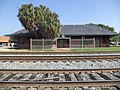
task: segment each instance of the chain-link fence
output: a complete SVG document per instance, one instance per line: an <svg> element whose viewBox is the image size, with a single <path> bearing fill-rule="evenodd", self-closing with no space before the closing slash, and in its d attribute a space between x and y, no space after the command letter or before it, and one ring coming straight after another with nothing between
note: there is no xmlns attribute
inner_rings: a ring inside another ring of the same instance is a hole
<svg viewBox="0 0 120 90"><path fill-rule="evenodd" d="M30 42L31 42L30 45L30 49L33 50L43 50L43 51L48 49L48 50L53 48L55 45L56 41L53 39L31 39Z"/></svg>
<svg viewBox="0 0 120 90"><path fill-rule="evenodd" d="M69 49L75 48L79 48L83 49L90 48L95 48L95 38L89 39L81 38L83 39L72 39L68 38L66 39L62 39L58 38L60 39L31 39L30 42L30 49L33 50L44 50L42 51L47 50L53 50L59 48L71 48Z"/></svg>
<svg viewBox="0 0 120 90"><path fill-rule="evenodd" d="M70 48L82 48L82 39L71 39L70 43L71 41L70 45Z"/></svg>
<svg viewBox="0 0 120 90"><path fill-rule="evenodd" d="M95 39L94 38L92 39L85 39L81 38L83 39L71 39L71 44L70 45L71 47L69 48L79 48L83 49L88 48L95 48Z"/></svg>

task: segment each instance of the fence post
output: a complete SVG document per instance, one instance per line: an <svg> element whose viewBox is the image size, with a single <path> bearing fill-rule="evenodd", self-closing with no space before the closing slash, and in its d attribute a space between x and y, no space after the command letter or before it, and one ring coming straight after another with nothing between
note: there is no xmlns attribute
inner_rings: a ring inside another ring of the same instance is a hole
<svg viewBox="0 0 120 90"><path fill-rule="evenodd" d="M32 50L32 38L30 38L30 50Z"/></svg>
<svg viewBox="0 0 120 90"><path fill-rule="evenodd" d="M69 46L71 52L71 37L69 37Z"/></svg>
<svg viewBox="0 0 120 90"><path fill-rule="evenodd" d="M83 49L83 38L85 37L82 37L82 51Z"/></svg>
<svg viewBox="0 0 120 90"><path fill-rule="evenodd" d="M57 37L56 39L56 49L57 47Z"/></svg>
<svg viewBox="0 0 120 90"><path fill-rule="evenodd" d="M93 38L94 42L94 50L95 48L95 37Z"/></svg>
<svg viewBox="0 0 120 90"><path fill-rule="evenodd" d="M43 46L42 44L43 47L43 52L44 50L44 38L43 37L42 42Z"/></svg>

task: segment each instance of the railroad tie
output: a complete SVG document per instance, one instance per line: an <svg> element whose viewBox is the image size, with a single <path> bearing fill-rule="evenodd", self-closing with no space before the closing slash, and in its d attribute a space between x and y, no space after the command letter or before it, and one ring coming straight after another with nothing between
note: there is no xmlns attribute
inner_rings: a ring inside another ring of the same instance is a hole
<svg viewBox="0 0 120 90"><path fill-rule="evenodd" d="M0 80L4 74L1 73L0 76Z"/></svg>
<svg viewBox="0 0 120 90"><path fill-rule="evenodd" d="M38 74L32 74L29 78L29 80L33 80L37 75Z"/></svg>
<svg viewBox="0 0 120 90"><path fill-rule="evenodd" d="M18 87L11 87L10 90L20 90L20 88ZM5 90L6 90L6 89L5 88Z"/></svg>
<svg viewBox="0 0 120 90"><path fill-rule="evenodd" d="M15 81L22 75L24 74L16 74L15 76L9 79L9 81Z"/></svg>
<svg viewBox="0 0 120 90"><path fill-rule="evenodd" d="M26 90L38 90L38 87L27 87Z"/></svg>
<svg viewBox="0 0 120 90"><path fill-rule="evenodd" d="M103 74L109 77L113 80L120 80L120 79L116 77L110 73L105 73Z"/></svg>
<svg viewBox="0 0 120 90"><path fill-rule="evenodd" d="M20 80L24 78L26 74L20 74L20 76L16 78L16 80Z"/></svg>
<svg viewBox="0 0 120 90"><path fill-rule="evenodd" d="M78 81L74 73L70 73L69 75L71 79L71 81Z"/></svg>
<svg viewBox="0 0 120 90"><path fill-rule="evenodd" d="M110 74L112 74L112 75L120 79L120 72L115 72Z"/></svg>
<svg viewBox="0 0 120 90"><path fill-rule="evenodd" d="M12 74L7 77L3 79L3 81L7 81L11 78L15 76L17 74Z"/></svg>
<svg viewBox="0 0 120 90"><path fill-rule="evenodd" d="M86 73L81 73L81 76L84 81L90 81L91 79L89 75L85 72Z"/></svg>
<svg viewBox="0 0 120 90"><path fill-rule="evenodd" d="M71 76L70 78L69 74L65 74L65 80L67 81L71 81Z"/></svg>
<svg viewBox="0 0 120 90"><path fill-rule="evenodd" d="M104 78L103 78L99 75L96 73L92 73L90 74L94 75L94 77L98 80L104 80Z"/></svg>
<svg viewBox="0 0 120 90"><path fill-rule="evenodd" d="M88 73L89 77L90 75L91 80L97 80L93 74L92 73Z"/></svg>
<svg viewBox="0 0 120 90"><path fill-rule="evenodd" d="M101 86L102 90L110 90L110 87L102 87Z"/></svg>
<svg viewBox="0 0 120 90"><path fill-rule="evenodd" d="M83 81L83 80L80 74L75 74L75 78L76 77L78 81Z"/></svg>
<svg viewBox="0 0 120 90"><path fill-rule="evenodd" d="M36 74L38 75L32 80L35 81L39 81L43 80L43 75L45 74L41 73L40 74Z"/></svg>
<svg viewBox="0 0 120 90"><path fill-rule="evenodd" d="M112 79L102 73L98 73L98 75L99 75L106 80L110 80Z"/></svg>
<svg viewBox="0 0 120 90"><path fill-rule="evenodd" d="M65 78L64 74L59 74L60 81L66 81Z"/></svg>
<svg viewBox="0 0 120 90"><path fill-rule="evenodd" d="M22 86L22 88L21 86L19 90L26 90L26 87Z"/></svg>

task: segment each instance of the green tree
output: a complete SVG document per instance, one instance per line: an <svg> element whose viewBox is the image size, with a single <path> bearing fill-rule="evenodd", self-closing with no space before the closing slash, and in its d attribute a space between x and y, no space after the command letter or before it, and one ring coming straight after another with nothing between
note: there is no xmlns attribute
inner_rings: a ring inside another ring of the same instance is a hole
<svg viewBox="0 0 120 90"><path fill-rule="evenodd" d="M117 36L114 36L109 39L113 42L115 42L116 47L118 44L119 41L120 43L120 31Z"/></svg>
<svg viewBox="0 0 120 90"><path fill-rule="evenodd" d="M50 11L49 8L48 8L45 6L41 5L38 7L34 7L33 4L25 4L20 7L22 8L19 8L19 10L18 17L20 21L25 28L27 30L31 33L33 34L33 32L36 38L40 38L42 35L42 38L47 38L52 39L58 36L59 36L60 30L60 22L58 18L58 15L54 12Z"/></svg>
<svg viewBox="0 0 120 90"><path fill-rule="evenodd" d="M116 47L118 44L119 41L120 43L120 31L117 36L114 36L110 37L110 41L115 42ZM115 29L114 28L107 25L101 24L99 24L97 25L105 29L109 30L113 32L115 32Z"/></svg>
<svg viewBox="0 0 120 90"><path fill-rule="evenodd" d="M107 25L102 24L98 24L98 26L101 26L99 27L112 31L113 33L115 29L114 28Z"/></svg>

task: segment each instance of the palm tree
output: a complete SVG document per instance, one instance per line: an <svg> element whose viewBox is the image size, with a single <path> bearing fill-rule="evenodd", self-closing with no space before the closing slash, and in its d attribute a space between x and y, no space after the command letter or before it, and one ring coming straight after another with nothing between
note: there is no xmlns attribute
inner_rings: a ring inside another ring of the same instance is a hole
<svg viewBox="0 0 120 90"><path fill-rule="evenodd" d="M52 39L59 35L60 29L60 22L58 18L58 15L55 13L50 11L49 8L45 7L47 6L40 5L39 7L35 7L31 4L24 4L24 6L23 4L19 10L19 12L18 17L20 21L25 28L27 30L31 33L35 33L34 34L36 37L37 38L41 37L39 36L42 35L42 38L47 38ZM40 33L36 33L36 30L39 30Z"/></svg>
<svg viewBox="0 0 120 90"><path fill-rule="evenodd" d="M24 6L23 4L19 10L19 15L18 13L19 20L20 20L22 24L25 28L27 30L31 33L34 33L32 32L36 33L36 31L35 31L37 27L36 27L34 19L35 17L34 12L34 8L32 4L27 5L26 3ZM36 36L37 39L37 34L35 34Z"/></svg>

